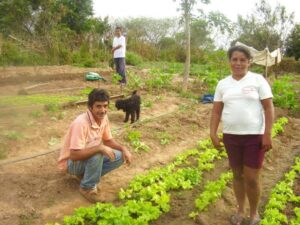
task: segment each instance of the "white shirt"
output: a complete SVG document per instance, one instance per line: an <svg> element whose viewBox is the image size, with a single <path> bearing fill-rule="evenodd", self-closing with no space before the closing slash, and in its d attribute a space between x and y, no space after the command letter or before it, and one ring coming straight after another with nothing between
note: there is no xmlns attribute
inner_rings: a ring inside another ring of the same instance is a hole
<svg viewBox="0 0 300 225"><path fill-rule="evenodd" d="M121 35L122 36L118 37L115 36L113 40L113 47L115 47L119 45L123 46L122 47L118 49L117 48L114 52L114 58L125 58L126 48L126 46L125 37Z"/></svg>
<svg viewBox="0 0 300 225"><path fill-rule="evenodd" d="M224 102L223 112L222 110L223 133L232 134L263 134L265 128L264 113L261 100L273 97L271 89L268 83L262 75L250 72L248 72L243 78L237 81L231 75L221 80L217 85L214 97L214 102Z"/></svg>

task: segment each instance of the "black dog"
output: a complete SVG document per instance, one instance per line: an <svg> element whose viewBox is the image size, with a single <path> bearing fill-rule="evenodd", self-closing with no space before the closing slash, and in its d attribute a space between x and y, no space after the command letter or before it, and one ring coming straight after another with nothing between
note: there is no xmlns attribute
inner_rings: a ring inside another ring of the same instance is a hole
<svg viewBox="0 0 300 225"><path fill-rule="evenodd" d="M140 109L141 99L136 90L132 92L132 96L126 99L121 99L116 101L115 105L118 110L122 109L126 114L124 122L126 123L129 119L129 114L131 117L131 123L133 123L140 118Z"/></svg>

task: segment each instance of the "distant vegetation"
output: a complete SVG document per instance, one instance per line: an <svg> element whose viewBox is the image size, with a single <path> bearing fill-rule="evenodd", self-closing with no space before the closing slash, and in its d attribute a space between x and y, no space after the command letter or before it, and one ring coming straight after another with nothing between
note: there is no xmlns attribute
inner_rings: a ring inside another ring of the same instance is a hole
<svg viewBox="0 0 300 225"><path fill-rule="evenodd" d="M123 26L127 39L127 64L136 66L145 61L185 62L185 34L179 11L178 18L157 19L153 18L129 18L110 22L108 18L94 18L92 0L80 0L76 1L68 0L38 0L34 1L22 0L1 0L0 5L0 65L4 66L15 65L56 65L69 64L87 67L97 66L101 62L109 63L111 56L111 45L114 27L118 25ZM284 7L278 4L274 9L264 0L260 1L251 15L239 16L237 23L231 21L218 11L205 14L193 6L194 10L190 19L190 27L191 63L204 65L215 59L211 55L217 49L226 49L232 42L241 41L258 49L262 49L268 46L270 50L280 47L287 50L287 54L292 57L299 58L299 51L294 50L299 48L299 25L293 23L294 15L288 13Z"/></svg>

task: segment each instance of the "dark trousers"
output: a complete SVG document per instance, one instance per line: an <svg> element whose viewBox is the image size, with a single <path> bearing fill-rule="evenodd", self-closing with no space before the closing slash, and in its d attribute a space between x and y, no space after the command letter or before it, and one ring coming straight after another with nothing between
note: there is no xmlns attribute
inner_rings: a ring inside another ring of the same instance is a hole
<svg viewBox="0 0 300 225"><path fill-rule="evenodd" d="M115 65L116 67L116 72L123 78L120 81L120 83L125 83L126 85L126 78L125 63L125 58L114 58Z"/></svg>

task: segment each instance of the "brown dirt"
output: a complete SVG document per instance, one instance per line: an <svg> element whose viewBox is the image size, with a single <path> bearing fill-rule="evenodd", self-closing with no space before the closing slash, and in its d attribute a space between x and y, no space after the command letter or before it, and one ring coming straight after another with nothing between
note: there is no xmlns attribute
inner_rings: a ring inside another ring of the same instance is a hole
<svg viewBox="0 0 300 225"><path fill-rule="evenodd" d="M63 119L57 119L61 112L53 113L45 112L41 106L29 106L31 107L10 109L5 112L1 110L0 127L0 133L13 130L22 133L21 137L15 140L9 140L5 137L0 138L8 152L6 160L11 160L21 157L47 151L54 149L52 153L16 163L0 166L0 225L25 225L34 224L39 225L55 221L61 221L64 215L71 214L75 208L91 205L78 193L78 182L68 175L57 171L56 164L58 153L55 149L59 147L59 143L52 146L48 145L51 138L61 139L71 121L79 114L85 111L87 107L83 106L65 109ZM175 156L189 148L194 147L197 141L208 137L209 114L211 110L211 105L193 104L187 99L181 98L174 92L160 92L161 100L155 98L157 94L148 94L142 91L142 99L154 101L151 108L143 107L141 119L156 118L146 123L141 123L130 129L136 129L141 132L143 141L152 149L148 152L134 153L134 161L130 167L124 166L103 177L101 181L101 187L105 194L108 201L117 202L117 194L120 188L125 188L132 178L137 174L144 173L156 166L162 166L172 161ZM83 73L87 71L76 68L74 73L81 74L72 78L65 74L74 71L67 67L14 68L0 68L0 78L9 80L4 86L1 79L0 95L4 95L8 92L16 95L19 89L36 84L36 74L43 74L46 78L37 82L48 82L47 86L36 88L36 90L71 87L97 87L98 83L87 83L82 78ZM234 210L235 204L231 188L227 189L222 199L212 206L195 221L189 219L187 215L192 211L195 197L203 187L200 185L192 191L172 193L172 210L152 224L209 224L228 225L227 218ZM282 174L292 162L294 155L300 152L299 143L300 127L300 121L292 118L285 133L276 139L274 149L267 158L262 178L264 191L262 197L262 205L266 202L270 189L281 178ZM114 137L120 142L130 147L126 139L127 130L122 122L124 116L123 112L117 111L112 107L109 117L114 130ZM228 169L227 160L217 162L215 171L205 174L204 180L217 178L220 172ZM171 138L169 144L161 146L159 136L160 132L167 132ZM107 82L99 84L114 94L122 92L119 88ZM26 83L11 83L12 77L16 78L26 74ZM38 117L32 115L32 111L41 111L42 115ZM277 115L286 115L285 111L278 111ZM60 75L56 80L56 74ZM64 80L67 76L68 80Z"/></svg>
<svg viewBox="0 0 300 225"><path fill-rule="evenodd" d="M66 65L67 66L52 66L20 67L0 67L0 80L1 78L0 86L9 85L19 84L23 84L28 81L33 82L31 81L38 82L45 82L51 80L66 80L66 79L70 80L78 78L83 78L85 73L91 71L99 73L104 76L109 74L113 71L109 68L82 68L70 66Z"/></svg>
<svg viewBox="0 0 300 225"><path fill-rule="evenodd" d="M182 224L187 225L194 225L198 224L203 225L230 225L229 218L235 211L236 207L235 199L232 188L228 187L224 193L222 198L217 201L216 203L211 205L206 212L202 212L194 221L188 217L189 213L195 210L194 202L196 197L203 190L203 183L191 191L186 191L175 193L172 199L171 210L170 212L162 216L156 221L151 224L160 225L166 224L171 225L178 225ZM274 141L273 150L267 154L262 173L261 182L262 180L262 188L261 203L259 211L262 215L264 207L266 203L271 190L279 180L281 180L284 172L286 172L293 163L293 159L300 154L300 120L290 118L289 123L285 129L285 132L277 137ZM216 163L216 168L212 171L205 174L203 181L216 179L220 174L220 173L228 170L228 164L227 160L223 160Z"/></svg>
<svg viewBox="0 0 300 225"><path fill-rule="evenodd" d="M3 166L0 176L2 183L0 189L0 193L7 193L0 198L5 203L0 212L0 217L4 224L17 224L26 221L30 221L34 224L42 224L46 222L60 220L64 215L72 213L73 209L80 206L85 206L90 205L78 193L78 183L68 175L59 173L55 168L58 152L52 154L15 164ZM144 142L151 147L151 151L147 153L134 154L134 162L130 167L124 166L104 177L101 182L101 186L107 195L107 200L111 201L115 201L118 192L121 187L125 187L132 178L137 174L142 173L156 166L164 165L171 161L176 155L189 147L193 147L198 139L202 139L208 135L207 130L207 122L205 119L205 113L198 114L197 118L192 118L201 121L201 126L196 125L194 129L190 129L190 121L186 120L179 120L182 116L175 113L173 116L163 117L153 123L147 123L137 128L142 132ZM152 130L167 130L169 129L161 124L173 123L173 129L175 126L181 130L172 136L174 138L168 146L160 146L158 141ZM196 107L204 113L209 111L209 106L204 105ZM125 132L124 132L117 138L120 142L124 142ZM147 161L143 160L147 157Z"/></svg>

